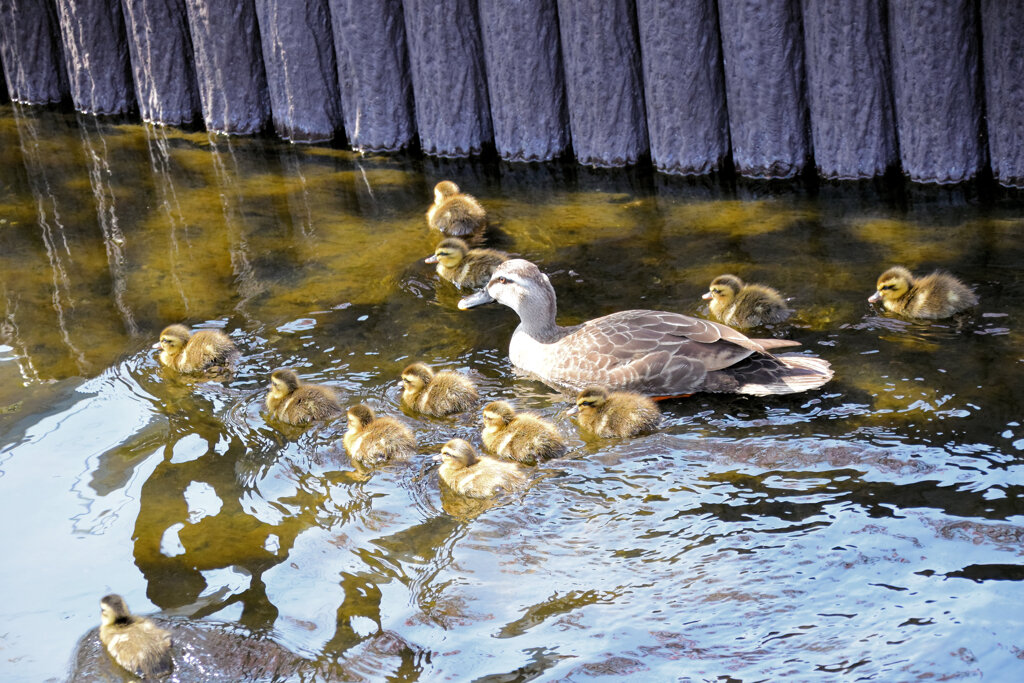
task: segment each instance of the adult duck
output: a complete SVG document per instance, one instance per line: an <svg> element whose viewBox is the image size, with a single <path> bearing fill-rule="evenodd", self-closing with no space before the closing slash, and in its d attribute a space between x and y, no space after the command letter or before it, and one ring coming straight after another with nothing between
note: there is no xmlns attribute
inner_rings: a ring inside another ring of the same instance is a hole
<svg viewBox="0 0 1024 683"><path fill-rule="evenodd" d="M751 339L725 325L670 312L647 310L631 310L614 313L567 328L556 324L556 296L548 277L532 262L513 258L497 268L484 291L462 298L458 307L465 309L493 300L515 309L521 320L510 341L509 354L512 363L557 389L579 391L591 385L634 391L656 397L680 396L700 391L761 395L794 393L820 387L834 375L829 363L823 359L798 355L774 356L770 349L800 344L789 340Z"/></svg>
<svg viewBox="0 0 1024 683"><path fill-rule="evenodd" d="M920 278L915 278L909 270L903 267L897 266L886 270L876 281L876 291L868 300L873 303L880 301L885 309L898 315L921 319L938 319L947 318L977 305L978 299L972 290L955 277L947 273L937 271Z"/></svg>
<svg viewBox="0 0 1024 683"><path fill-rule="evenodd" d="M709 308L713 316L726 325L733 325L744 328L781 322L788 318L791 311L778 291L765 285L744 283L738 276L724 273L713 280L703 298L709 301Z"/></svg>

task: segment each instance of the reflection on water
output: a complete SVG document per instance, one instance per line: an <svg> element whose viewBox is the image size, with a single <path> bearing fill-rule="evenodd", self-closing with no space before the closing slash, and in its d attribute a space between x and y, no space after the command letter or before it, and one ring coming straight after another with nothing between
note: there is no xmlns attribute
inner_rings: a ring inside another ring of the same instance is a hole
<svg viewBox="0 0 1024 683"><path fill-rule="evenodd" d="M82 634L74 665L93 680L119 680L94 650L99 597L116 590L140 613L158 611L183 633L181 676L307 680L572 680L640 674L649 679L832 679L845 674L881 680L967 676L1020 677L1024 648L1021 478L1024 351L1017 319L1023 314L1024 200L1010 195L980 200L964 189L743 185L737 188L619 171L366 156L263 140L216 137L6 106L0 112L0 434L0 512L4 519L4 680L60 679ZM561 396L510 368L506 352L516 316L501 306L458 312L459 291L422 263L436 243L423 219L434 183L448 177L481 199L493 217L489 244L537 261L553 279L563 324L634 306L706 315L701 293L724 271L778 287L797 312L786 323L758 333L792 338L832 362L837 377L818 392L761 399L704 394L665 405L664 428L637 440L582 439ZM479 443L479 414L432 419L401 410L399 374L413 359L473 374L485 401L504 398L553 420L570 439L570 455L543 465L524 496L473 508L442 498L430 456L454 436ZM340 445L344 421L303 431L269 423L261 410L270 371L282 365L407 423L418 436L420 458L368 474L353 467ZM972 317L926 324L885 317L866 303L879 272L897 262L919 270L946 267L974 286L983 303ZM159 369L151 345L171 321L223 329L244 353L236 376L227 382L188 382ZM267 668L207 656L242 642Z"/></svg>

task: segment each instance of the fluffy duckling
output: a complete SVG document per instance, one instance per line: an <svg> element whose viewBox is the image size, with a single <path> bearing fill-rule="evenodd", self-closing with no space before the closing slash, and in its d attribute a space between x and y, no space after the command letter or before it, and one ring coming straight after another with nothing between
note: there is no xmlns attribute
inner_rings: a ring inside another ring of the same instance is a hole
<svg viewBox="0 0 1024 683"><path fill-rule="evenodd" d="M101 623L99 631L100 640L114 660L126 670L142 678L166 675L171 671L172 664L170 655L171 635L168 631L160 628L149 619L132 615L122 597L114 593L101 598Z"/></svg>
<svg viewBox="0 0 1024 683"><path fill-rule="evenodd" d="M521 465L478 455L472 445L461 439L452 439L444 445L440 454L434 455L432 460L442 462L439 472L439 477L442 482L456 493L470 498L489 498L495 496L499 491L514 492L524 488L527 483L527 478Z"/></svg>
<svg viewBox="0 0 1024 683"><path fill-rule="evenodd" d="M481 248L470 249L464 240L457 238L446 238L438 244L432 256L426 258L424 262L437 264L436 271L440 277L451 282L459 287L469 287L476 288L485 286L489 281L494 270L502 263L511 257L503 251Z"/></svg>
<svg viewBox="0 0 1024 683"><path fill-rule="evenodd" d="M225 334L217 330L199 330L193 333L186 325L174 324L165 328L160 334L159 342L152 347L161 349L159 359L162 364L184 374L192 374L210 371L230 370L240 354L232 340Z"/></svg>
<svg viewBox="0 0 1024 683"><path fill-rule="evenodd" d="M756 284L745 284L739 277L729 274L725 274L715 278L702 298L708 300L711 313L724 324L741 327L751 327L784 321L791 313L780 294L773 288Z"/></svg>
<svg viewBox="0 0 1024 683"><path fill-rule="evenodd" d="M452 371L444 371L436 373L424 363L413 363L402 371L403 390L402 397L403 403L413 410L433 416L444 416L469 410L477 403L479 396L476 386L468 377Z"/></svg>
<svg viewBox="0 0 1024 683"><path fill-rule="evenodd" d="M535 415L528 413L517 413L510 404L504 401L495 401L486 405L482 411L484 427L481 434L483 443L486 448L503 458L526 464L531 464L560 456L566 451L566 442L553 424Z"/></svg>
<svg viewBox="0 0 1024 683"><path fill-rule="evenodd" d="M416 440L411 430L398 420L385 416L376 416L373 410L364 404L359 404L349 408L347 412L348 428L343 438L344 447L352 460L365 467L372 467L384 464L394 459L406 459L416 452Z"/></svg>
<svg viewBox="0 0 1024 683"><path fill-rule="evenodd" d="M955 277L947 273L937 271L920 278L915 278L907 268L897 266L887 270L877 280L876 291L868 300L873 303L880 301L885 309L896 314L921 319L938 319L950 317L977 304L979 300L972 290Z"/></svg>
<svg viewBox="0 0 1024 683"><path fill-rule="evenodd" d="M333 389L328 386L302 383L295 372L289 369L282 368L271 372L269 389L266 399L267 409L273 418L291 425L303 425L315 421L330 419L339 416L342 412L342 408Z"/></svg>
<svg viewBox="0 0 1024 683"><path fill-rule="evenodd" d="M641 394L632 392L609 392L605 387L593 386L580 391L576 400L576 408L580 414L578 419L580 426L600 437L631 437L655 428L660 424L661 414L653 400Z"/></svg>
<svg viewBox="0 0 1024 683"><path fill-rule="evenodd" d="M426 215L429 226L448 236L465 237L482 231L485 226L486 212L474 197L460 192L460 188L454 182L445 180L437 183L434 189L434 202L428 210Z"/></svg>

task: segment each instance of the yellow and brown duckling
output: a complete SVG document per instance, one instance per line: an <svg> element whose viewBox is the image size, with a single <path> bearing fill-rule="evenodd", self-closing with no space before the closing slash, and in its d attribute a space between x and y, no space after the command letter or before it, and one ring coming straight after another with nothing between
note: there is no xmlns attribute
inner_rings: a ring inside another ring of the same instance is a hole
<svg viewBox="0 0 1024 683"><path fill-rule="evenodd" d="M476 386L467 376L451 371L443 371L435 373L429 366L423 363L414 363L403 369L402 376L403 387L402 401L408 407L419 412L439 417L467 411L477 404L479 396Z"/></svg>
<svg viewBox="0 0 1024 683"><path fill-rule="evenodd" d="M553 424L531 413L517 413L511 405L504 401L494 401L485 406L482 413L484 426L481 435L484 446L490 451L503 458L530 465L563 455L566 450L566 442Z"/></svg>
<svg viewBox="0 0 1024 683"><path fill-rule="evenodd" d="M581 427L602 438L630 437L655 429L660 424L661 414L654 401L642 394L624 391L610 392L604 386L592 386L580 391L575 402L579 415L578 420Z"/></svg>
<svg viewBox="0 0 1024 683"><path fill-rule="evenodd" d="M466 242L459 238L446 238L437 245L433 255L424 259L428 263L437 263L436 271L440 277L451 282L459 287L483 287L488 283L494 270L502 263L510 258L507 253L497 250L481 248L470 249Z"/></svg>
<svg viewBox="0 0 1024 683"><path fill-rule="evenodd" d="M470 195L462 193L454 182L445 180L437 183L434 189L434 202L428 210L426 215L429 226L448 236L459 237L466 237L482 232L486 223L486 212L476 199Z"/></svg>
<svg viewBox="0 0 1024 683"><path fill-rule="evenodd" d="M122 597L114 593L101 598L101 624L99 630L100 640L114 660L126 670L142 678L167 675L171 670L172 664L170 651L171 635L168 631L160 628L151 619L132 615Z"/></svg>
<svg viewBox="0 0 1024 683"><path fill-rule="evenodd" d="M725 274L715 278L702 298L709 301L709 308L713 316L725 324L740 327L749 327L782 322L790 315L791 311L778 291L770 287L757 284L745 284L737 275Z"/></svg>
<svg viewBox="0 0 1024 683"><path fill-rule="evenodd" d="M225 334L217 330L198 330L194 332L184 325L176 324L167 327L160 333L159 342L152 347L161 349L159 359L162 364L184 374L191 374L220 371L230 371L240 354L233 341Z"/></svg>
<svg viewBox="0 0 1024 683"><path fill-rule="evenodd" d="M332 388L320 385L303 383L292 369L281 368L271 372L269 389L266 399L266 406L272 417L282 422L292 425L303 425L316 421L332 419L341 415L343 411L335 392Z"/></svg>
<svg viewBox="0 0 1024 683"><path fill-rule="evenodd" d="M368 468L382 465L393 460L409 459L416 451L416 441L412 431L397 419L385 416L377 416L371 408L362 403L349 408L347 412L348 427L343 439L344 448L354 462Z"/></svg>
<svg viewBox="0 0 1024 683"><path fill-rule="evenodd" d="M897 266L887 270L877 280L876 291L868 300L873 303L881 301L882 305L886 310L903 316L922 319L938 319L950 317L977 305L978 299L974 292L957 278L947 273L937 271L920 278L915 278L907 268Z"/></svg>
<svg viewBox="0 0 1024 683"><path fill-rule="evenodd" d="M461 439L452 439L443 446L440 454L436 455L431 459L442 462L439 472L440 481L454 492L464 496L474 498L490 498L502 491L515 492L524 488L528 482L524 468L519 464L479 455L471 444Z"/></svg>

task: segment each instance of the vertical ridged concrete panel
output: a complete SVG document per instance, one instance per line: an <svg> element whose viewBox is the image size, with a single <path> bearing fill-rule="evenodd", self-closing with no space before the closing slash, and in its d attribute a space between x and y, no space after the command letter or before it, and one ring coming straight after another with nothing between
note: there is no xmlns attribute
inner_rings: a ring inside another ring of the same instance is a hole
<svg viewBox="0 0 1024 683"><path fill-rule="evenodd" d="M36 2L28 3L17 0L0 0L0 59L2 63L9 96L13 101L29 104L42 104L59 102L69 94L62 53L59 30L55 9L51 2Z"/></svg>
<svg viewBox="0 0 1024 683"><path fill-rule="evenodd" d="M947 184L966 181L975 177L982 168L984 151L980 143L982 107L980 96L980 69L975 6L973 0L889 0L889 23L897 129L903 171L910 179L919 182Z"/></svg>
<svg viewBox="0 0 1024 683"><path fill-rule="evenodd" d="M207 129L213 132L233 134L253 134L263 129L270 115L269 98L262 56L255 8L252 0L185 0L192 38L196 72L204 119Z"/></svg>
<svg viewBox="0 0 1024 683"><path fill-rule="evenodd" d="M1003 2L1003 0L981 0L981 21L982 25L985 96L987 110L988 146L993 174L997 181L1006 186L1024 188L1024 4Z"/></svg>
<svg viewBox="0 0 1024 683"><path fill-rule="evenodd" d="M578 163L599 167L615 167L635 164L649 149L644 107L639 41L633 0L560 0L558 8L572 144Z"/></svg>
<svg viewBox="0 0 1024 683"><path fill-rule="evenodd" d="M719 0L719 10L726 88L726 95L734 163L739 174L753 178L791 178L803 170L809 158L805 96L804 92L803 39L797 0Z"/></svg>
<svg viewBox="0 0 1024 683"><path fill-rule="evenodd" d="M184 0L121 0L125 20L136 94L141 117L145 121L158 124L177 125L193 121L201 109L193 60L191 40Z"/></svg>
<svg viewBox="0 0 1024 683"><path fill-rule="evenodd" d="M349 143L354 149L362 151L397 151L408 146L415 136L411 80L401 0L381 0L374 2L359 0L329 0L334 36L343 120Z"/></svg>
<svg viewBox="0 0 1024 683"><path fill-rule="evenodd" d="M637 13L643 61L644 95L652 161L657 170L670 174L697 175L717 171L729 154L728 126L716 5L714 0L637 0Z"/></svg>
<svg viewBox="0 0 1024 683"><path fill-rule="evenodd" d="M887 18L883 0L802 0L809 111L815 162L819 175L829 179L864 179L882 175L899 161L896 143L887 35Z"/></svg>
<svg viewBox="0 0 1024 683"><path fill-rule="evenodd" d="M495 145L501 158L510 161L547 161L564 154L569 143L568 124L557 15L556 0L523 0L513 3L497 0L478 0Z"/></svg>
<svg viewBox="0 0 1024 683"><path fill-rule="evenodd" d="M478 154L492 139L483 51L475 0L403 0L406 33L409 47L416 119L422 149L426 154L454 158Z"/></svg>
<svg viewBox="0 0 1024 683"><path fill-rule="evenodd" d="M72 99L76 110L92 114L123 114L134 108L135 100L126 32L119 0L57 0L56 4L61 31Z"/></svg>
<svg viewBox="0 0 1024 683"><path fill-rule="evenodd" d="M340 99L330 14L325 0L305 0L298 2L287 0L255 0L274 125L279 137L296 142L316 142L330 140L341 126Z"/></svg>

